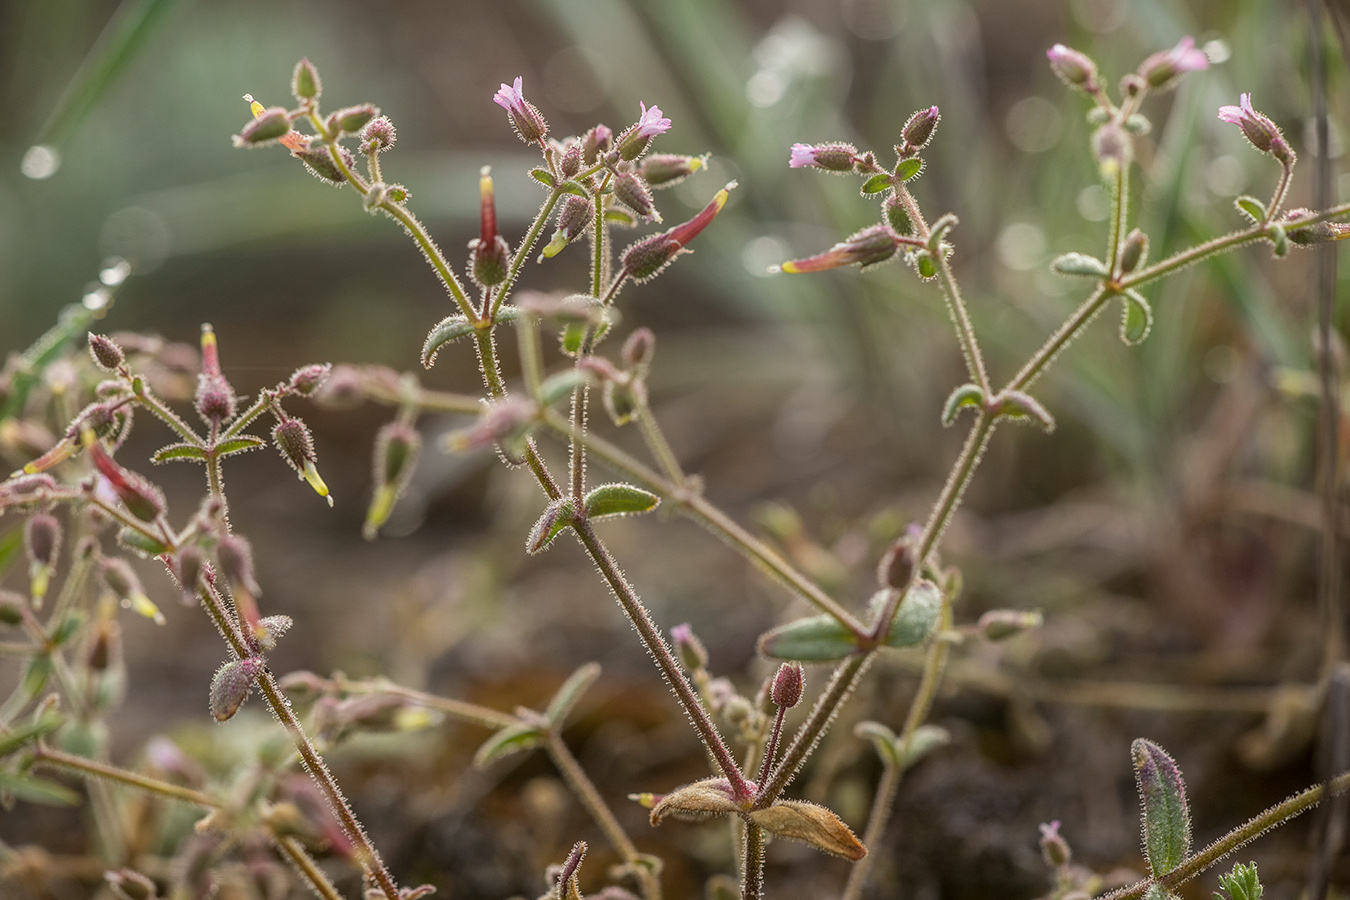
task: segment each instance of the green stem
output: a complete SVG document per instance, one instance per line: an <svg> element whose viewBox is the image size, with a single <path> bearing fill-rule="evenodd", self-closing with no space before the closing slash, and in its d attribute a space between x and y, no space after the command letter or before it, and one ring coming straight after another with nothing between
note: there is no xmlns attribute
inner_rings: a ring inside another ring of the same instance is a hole
<svg viewBox="0 0 1350 900"><path fill-rule="evenodd" d="M810 579L798 571L772 549L743 528L700 494L670 481L608 441L593 434L580 436L590 452L616 470L675 505L680 512L697 522L747 559L775 577L795 594L838 621L860 638L866 634L865 627ZM545 412L544 423L566 438L574 434L570 423L553 413Z"/></svg>
<svg viewBox="0 0 1350 900"><path fill-rule="evenodd" d="M367 681L348 681L344 677L331 680L320 680L316 685L321 690L351 694L392 696L408 700L421 706L438 710L458 720L495 730L516 725L519 721L516 717L485 707L412 689L381 680Z"/></svg>
<svg viewBox="0 0 1350 900"><path fill-rule="evenodd" d="M1129 197L1129 178L1130 164L1118 165L1113 185L1109 227L1107 270L1113 274L1117 272L1125 229L1128 219Z"/></svg>
<svg viewBox="0 0 1350 900"><path fill-rule="evenodd" d="M1350 791L1350 771L1339 775L1324 784L1313 786L1266 810L1189 857L1176 868L1162 876L1144 880L1104 895L1103 900L1127 900L1143 896L1152 885L1160 884L1170 891L1206 870L1227 854L1272 828L1286 822L1316 806L1327 796L1335 796Z"/></svg>
<svg viewBox="0 0 1350 900"><path fill-rule="evenodd" d="M507 276L494 299L491 310L491 317L495 318L505 298L510 292L526 259L531 251L558 200L566 193L555 188L550 193L540 211L535 218L518 248L508 270Z"/></svg>
<svg viewBox="0 0 1350 900"><path fill-rule="evenodd" d="M743 867L741 885L741 900L758 900L762 896L765 853L763 829L752 821L746 821L743 854Z"/></svg>
<svg viewBox="0 0 1350 900"><path fill-rule="evenodd" d="M1006 386L1005 390L1025 390L1055 358L1101 310L1110 297L1105 288L1099 286L1047 340Z"/></svg>
<svg viewBox="0 0 1350 900"><path fill-rule="evenodd" d="M322 900L344 900L341 894L314 860L308 854L301 843L295 837L280 837L273 831L272 837L278 848Z"/></svg>
<svg viewBox="0 0 1350 900"><path fill-rule="evenodd" d="M884 765L881 777L876 787L868 820L862 840L865 847L872 848L879 846L889 820L902 775L901 765L888 760ZM859 900L871 871L876 852L869 852L866 856L855 862L850 870L841 900Z"/></svg>
<svg viewBox="0 0 1350 900"><path fill-rule="evenodd" d="M216 809L223 806L218 800L202 792L62 751L40 742L34 747L34 757L37 762L78 771L86 775L116 782L170 798L196 804L205 808Z"/></svg>
<svg viewBox="0 0 1350 900"><path fill-rule="evenodd" d="M615 595L700 735L722 774L730 783L733 795L740 800L751 797L751 789L717 729L681 670L670 649L635 592L623 576L608 550L595 533L589 520L583 518L573 524L573 530Z"/></svg>
<svg viewBox="0 0 1350 900"><path fill-rule="evenodd" d="M669 443L652 413L644 396L637 406L636 415L641 432L647 447L672 483L676 485L684 485L686 477Z"/></svg>

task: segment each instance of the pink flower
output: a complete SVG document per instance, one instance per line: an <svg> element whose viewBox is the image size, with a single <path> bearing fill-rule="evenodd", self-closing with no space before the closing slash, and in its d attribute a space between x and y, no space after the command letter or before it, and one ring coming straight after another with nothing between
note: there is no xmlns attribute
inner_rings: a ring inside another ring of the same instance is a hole
<svg viewBox="0 0 1350 900"><path fill-rule="evenodd" d="M519 137L527 144L537 143L547 134L548 128L546 121L535 107L524 99L522 90L523 78L517 75L512 86L502 83L493 98L494 102L507 111L511 122Z"/></svg>
<svg viewBox="0 0 1350 900"><path fill-rule="evenodd" d="M616 145L620 156L623 160L632 161L643 155L649 148L654 137L669 130L671 126L671 121L663 117L660 108L655 105L649 109L640 101L641 114L638 122L624 131L620 136Z"/></svg>
<svg viewBox="0 0 1350 900"><path fill-rule="evenodd" d="M1090 93L1095 93L1101 89L1097 79L1097 69L1093 60L1084 54L1062 44L1056 44L1047 51L1047 57L1054 72L1066 85Z"/></svg>
<svg viewBox="0 0 1350 900"><path fill-rule="evenodd" d="M1239 126L1247 139L1260 152L1270 154L1279 161L1291 166L1295 157L1278 127L1269 118L1254 110L1250 100L1250 93L1242 93L1240 97L1240 106L1222 106L1217 115L1222 121Z"/></svg>
<svg viewBox="0 0 1350 900"><path fill-rule="evenodd" d="M848 172L852 170L857 159L857 149L850 144L835 142L817 145L811 145L799 143L792 145L789 166L794 168L803 167L812 167L834 172Z"/></svg>
<svg viewBox="0 0 1350 900"><path fill-rule="evenodd" d="M1173 88L1185 72L1205 70L1209 65L1209 60L1205 53L1194 46L1194 38L1185 35L1174 48L1154 54L1144 60L1137 72L1155 90L1164 91Z"/></svg>

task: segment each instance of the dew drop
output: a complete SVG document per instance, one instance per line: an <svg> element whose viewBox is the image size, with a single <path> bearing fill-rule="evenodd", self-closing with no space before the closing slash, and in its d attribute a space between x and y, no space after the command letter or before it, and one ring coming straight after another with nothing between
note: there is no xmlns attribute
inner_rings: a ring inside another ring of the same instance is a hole
<svg viewBox="0 0 1350 900"><path fill-rule="evenodd" d="M114 256L105 260L99 274L99 280L108 287L115 287L121 285L130 274L132 270L131 264L124 258Z"/></svg>
<svg viewBox="0 0 1350 900"><path fill-rule="evenodd" d="M42 180L53 176L60 169L61 161L59 152L55 147L48 145L33 145L24 154L21 161L20 168L23 175L35 180Z"/></svg>

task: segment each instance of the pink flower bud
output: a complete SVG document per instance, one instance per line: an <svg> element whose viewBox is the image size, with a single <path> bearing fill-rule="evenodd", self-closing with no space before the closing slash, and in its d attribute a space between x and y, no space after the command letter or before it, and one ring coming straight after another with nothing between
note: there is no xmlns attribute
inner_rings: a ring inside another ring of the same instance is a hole
<svg viewBox="0 0 1350 900"><path fill-rule="evenodd" d="M125 353L117 343L105 336L89 333L88 338L89 349L97 365L108 371L116 371L125 364Z"/></svg>
<svg viewBox="0 0 1350 900"><path fill-rule="evenodd" d="M592 128L582 139L582 160L584 165L589 166L595 165L601 156L609 152L613 145L613 133L607 126L600 124Z"/></svg>
<svg viewBox="0 0 1350 900"><path fill-rule="evenodd" d="M633 370L643 369L649 365L654 353L655 338L651 329L644 326L635 329L625 342L621 351L621 356L627 366Z"/></svg>
<svg viewBox="0 0 1350 900"><path fill-rule="evenodd" d="M216 549L216 555L221 571L229 585L236 591L242 589L256 597L262 594L256 579L251 544L241 536L230 534L221 538Z"/></svg>
<svg viewBox="0 0 1350 900"><path fill-rule="evenodd" d="M1238 125L1249 142L1259 151L1270 155L1286 166L1292 166L1296 158L1293 150L1289 146L1280 129L1267 117L1253 109L1250 99L1250 93L1242 93L1240 97L1240 106L1224 106L1219 109L1218 117L1225 122Z"/></svg>
<svg viewBox="0 0 1350 900"><path fill-rule="evenodd" d="M1039 827L1041 834L1040 844L1043 857L1049 866L1058 869L1068 865L1072 857L1072 852L1066 840L1059 834L1060 822L1056 820L1047 824L1043 823Z"/></svg>
<svg viewBox="0 0 1350 900"><path fill-rule="evenodd" d="M382 152L392 148L396 141L396 130L388 116L380 116L373 119L363 127L360 133L361 147L364 152Z"/></svg>
<svg viewBox="0 0 1350 900"><path fill-rule="evenodd" d="M1194 46L1194 38L1185 35L1174 48L1151 55L1139 66L1137 73L1154 90L1165 91L1174 87L1185 72L1205 70L1209 65L1209 60L1205 53Z"/></svg>
<svg viewBox="0 0 1350 900"><path fill-rule="evenodd" d="M626 129L619 137L616 145L620 158L626 161L632 161L643 155L647 150L656 136L670 130L671 121L663 117L660 108L655 106L648 109L644 103L640 103L641 114L638 122Z"/></svg>
<svg viewBox="0 0 1350 900"><path fill-rule="evenodd" d="M789 273L800 273L817 272L839 267L856 264L864 268L879 264L891 258L901 244L899 238L887 224L880 224L863 229L851 236L845 241L835 244L830 250L812 257L789 261L782 265L781 271Z"/></svg>
<svg viewBox="0 0 1350 900"><path fill-rule="evenodd" d="M852 171L858 158L858 151L852 144L833 142L824 144L812 145L797 143L792 145L789 166L793 168L806 167L818 168L826 171L844 173Z"/></svg>
<svg viewBox="0 0 1350 900"><path fill-rule="evenodd" d="M548 131L547 123L537 109L523 97L522 89L523 77L517 76L511 86L502 83L499 90L493 97L494 102L507 111L510 120L519 137L527 144L539 143Z"/></svg>
<svg viewBox="0 0 1350 900"><path fill-rule="evenodd" d="M614 197L646 221L661 221L647 185L637 176L631 172L623 171L616 176L613 182Z"/></svg>
<svg viewBox="0 0 1350 900"><path fill-rule="evenodd" d="M931 139L940 118L940 113L938 107L932 106L924 110L915 111L907 121L903 129L903 136L908 149L915 150L923 148Z"/></svg>
<svg viewBox="0 0 1350 900"><path fill-rule="evenodd" d="M223 722L234 716L247 697L254 681L266 666L260 657L249 657L244 659L234 660L221 666L214 675L209 695L209 708L214 718L219 722Z"/></svg>
<svg viewBox="0 0 1350 900"><path fill-rule="evenodd" d="M380 113L379 108L371 104L361 104L341 109L331 114L326 121L326 125L331 134L357 134Z"/></svg>
<svg viewBox="0 0 1350 900"><path fill-rule="evenodd" d="M775 705L783 709L794 708L800 701L802 696L804 683L804 671L799 663L783 663L775 675L771 690L771 698Z"/></svg>
<svg viewBox="0 0 1350 900"><path fill-rule="evenodd" d="M302 147L292 151L292 156L300 160L316 177L335 185L346 184L346 177L333 161L327 147L314 148ZM338 153L349 170L355 165L355 159L346 147L338 147Z"/></svg>
<svg viewBox="0 0 1350 900"><path fill-rule="evenodd" d="M574 139L570 139L562 151L559 166L559 170L563 177L570 179L577 175L580 170L582 162L582 153L580 144Z"/></svg>
<svg viewBox="0 0 1350 900"><path fill-rule="evenodd" d="M1308 225L1289 229L1286 233L1288 240L1296 245L1305 247L1350 238L1350 225L1323 221ZM1280 217L1282 222L1299 219L1312 214L1312 210L1304 208L1290 210Z"/></svg>
<svg viewBox="0 0 1350 900"><path fill-rule="evenodd" d="M684 623L671 628L670 634L675 647L676 653L685 669L691 672L706 668L709 658L706 648L693 632L690 624Z"/></svg>
<svg viewBox="0 0 1350 900"><path fill-rule="evenodd" d="M299 396L307 397L313 395L325 382L332 370L331 364L313 364L299 368L291 376L288 382L288 389Z"/></svg>
<svg viewBox="0 0 1350 900"><path fill-rule="evenodd" d="M1047 51L1047 57L1055 74L1068 86L1092 94L1101 91L1097 68L1093 60L1085 54L1067 47L1062 44L1056 44Z"/></svg>

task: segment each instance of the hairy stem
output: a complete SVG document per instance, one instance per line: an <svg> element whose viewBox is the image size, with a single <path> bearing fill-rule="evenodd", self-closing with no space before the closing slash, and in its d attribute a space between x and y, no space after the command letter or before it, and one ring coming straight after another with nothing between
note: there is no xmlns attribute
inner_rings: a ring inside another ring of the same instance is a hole
<svg viewBox="0 0 1350 900"><path fill-rule="evenodd" d="M89 776L116 782L166 797L192 803L211 809L220 808L221 803L210 795L185 787L62 751L40 742L34 747L34 757L39 763L78 771Z"/></svg>

